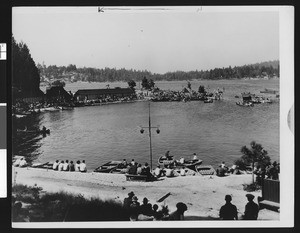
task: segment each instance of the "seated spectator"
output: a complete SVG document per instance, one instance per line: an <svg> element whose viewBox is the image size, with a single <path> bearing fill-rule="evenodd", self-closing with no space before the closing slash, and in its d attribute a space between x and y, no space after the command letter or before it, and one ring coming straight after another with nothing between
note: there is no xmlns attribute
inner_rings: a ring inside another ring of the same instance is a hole
<svg viewBox="0 0 300 233"><path fill-rule="evenodd" d="M144 215L151 216L152 216L153 212L152 211L152 205L149 203L147 202L149 201L146 197L143 199L143 203L140 207L140 213Z"/></svg>
<svg viewBox="0 0 300 233"><path fill-rule="evenodd" d="M138 164L137 169L137 175L141 175L142 173L142 165L140 164Z"/></svg>
<svg viewBox="0 0 300 233"><path fill-rule="evenodd" d="M127 159L123 159L121 166L121 168L126 168L128 164L126 160Z"/></svg>
<svg viewBox="0 0 300 233"><path fill-rule="evenodd" d="M135 162L134 164L130 166L128 173L132 175L136 175L137 173L137 165Z"/></svg>
<svg viewBox="0 0 300 233"><path fill-rule="evenodd" d="M86 163L85 165L85 160L83 160L81 164L80 162L80 172L87 172Z"/></svg>
<svg viewBox="0 0 300 233"><path fill-rule="evenodd" d="M22 157L20 162L19 167L23 167L27 166L27 164L26 160Z"/></svg>
<svg viewBox="0 0 300 233"><path fill-rule="evenodd" d="M181 167L180 171L180 175L183 176L187 175L186 174L185 167L186 166Z"/></svg>
<svg viewBox="0 0 300 233"><path fill-rule="evenodd" d="M64 164L64 160L63 162L62 160L58 167L58 171L63 171Z"/></svg>
<svg viewBox="0 0 300 233"><path fill-rule="evenodd" d="M53 165L53 170L58 170L59 162L59 160L56 160Z"/></svg>
<svg viewBox="0 0 300 233"><path fill-rule="evenodd" d="M78 160L75 165L75 171L78 171L79 173L80 169L80 161Z"/></svg>
<svg viewBox="0 0 300 233"><path fill-rule="evenodd" d="M185 160L182 156L179 161L180 164L184 164L185 162Z"/></svg>
<svg viewBox="0 0 300 233"><path fill-rule="evenodd" d="M135 196L132 197L132 202L130 206L130 220L132 221L136 221L138 220L138 216L140 213L140 203L138 202L138 198Z"/></svg>
<svg viewBox="0 0 300 233"><path fill-rule="evenodd" d="M155 177L159 178L159 177L163 176L163 171L160 166L161 165L157 165L156 170L155 168L154 173Z"/></svg>
<svg viewBox="0 0 300 233"><path fill-rule="evenodd" d="M166 177L173 177L174 176L174 172L173 169L170 168L170 166L167 166L167 168L165 168L165 173Z"/></svg>
<svg viewBox="0 0 300 233"><path fill-rule="evenodd" d="M133 159L132 158L131 165L135 165L135 160Z"/></svg>
<svg viewBox="0 0 300 233"><path fill-rule="evenodd" d="M73 162L74 161L70 161L69 171L73 172L74 170L75 172L75 166Z"/></svg>
<svg viewBox="0 0 300 233"><path fill-rule="evenodd" d="M177 210L170 214L169 219L170 220L176 221L177 220L184 220L184 213L187 209L187 208L186 204L185 204L181 202L177 203L176 206Z"/></svg>
<svg viewBox="0 0 300 233"><path fill-rule="evenodd" d="M69 171L69 163L67 162L69 162L67 159L63 166L63 171Z"/></svg>
<svg viewBox="0 0 300 233"><path fill-rule="evenodd" d="M152 211L152 215L153 215L155 220L158 220L159 218L158 205L156 204L154 204L152 208L153 208Z"/></svg>

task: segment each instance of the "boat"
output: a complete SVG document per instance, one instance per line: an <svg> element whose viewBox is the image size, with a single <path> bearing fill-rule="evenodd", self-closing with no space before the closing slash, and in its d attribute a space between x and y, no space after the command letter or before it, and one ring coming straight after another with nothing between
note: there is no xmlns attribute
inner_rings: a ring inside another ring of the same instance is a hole
<svg viewBox="0 0 300 233"><path fill-rule="evenodd" d="M158 160L158 164L161 166L166 166L172 164L176 163L175 162L175 159L171 159L171 160L165 158L165 156L160 156Z"/></svg>
<svg viewBox="0 0 300 233"><path fill-rule="evenodd" d="M213 99L211 98L204 100L204 103L213 103Z"/></svg>
<svg viewBox="0 0 300 233"><path fill-rule="evenodd" d="M29 133L44 134L50 134L50 129L42 130L31 130L23 129L25 130L17 129L17 132L20 133Z"/></svg>
<svg viewBox="0 0 300 233"><path fill-rule="evenodd" d="M53 169L53 162L48 162L44 163L35 163L30 166L30 167L35 168L49 169Z"/></svg>
<svg viewBox="0 0 300 233"><path fill-rule="evenodd" d="M105 173L109 173L111 172L117 168L118 168L122 165L122 161L112 161L108 162L98 167L93 171L96 172Z"/></svg>
<svg viewBox="0 0 300 233"><path fill-rule="evenodd" d="M250 107L253 107L255 105L251 102L247 102L241 101L243 102L240 101L235 103L240 106Z"/></svg>
<svg viewBox="0 0 300 233"><path fill-rule="evenodd" d="M262 92L261 90L260 93L264 93L273 94L277 94L278 92L278 91L270 89L265 88Z"/></svg>
<svg viewBox="0 0 300 233"><path fill-rule="evenodd" d="M215 169L210 165L197 165L195 168L197 172L201 175L215 175L216 173Z"/></svg>
<svg viewBox="0 0 300 233"><path fill-rule="evenodd" d="M184 166L190 169L195 171L196 170L196 166L202 164L203 161L199 159L195 160L185 160L185 161L184 163L179 165L180 166Z"/></svg>

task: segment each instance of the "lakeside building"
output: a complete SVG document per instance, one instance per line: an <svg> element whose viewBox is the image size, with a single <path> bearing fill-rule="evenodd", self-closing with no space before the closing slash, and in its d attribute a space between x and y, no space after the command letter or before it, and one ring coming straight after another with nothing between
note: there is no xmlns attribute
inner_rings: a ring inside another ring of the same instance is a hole
<svg viewBox="0 0 300 233"><path fill-rule="evenodd" d="M78 101L93 100L110 98L113 99L128 97L130 98L134 96L135 96L135 91L129 88L117 88L119 87L112 89L91 89L79 90L75 93L74 98L74 99Z"/></svg>
<svg viewBox="0 0 300 233"><path fill-rule="evenodd" d="M71 93L69 93L61 86L51 86L46 89L46 94L45 94L47 101L48 101L57 102L55 101L64 102L71 102L72 98L73 97Z"/></svg>

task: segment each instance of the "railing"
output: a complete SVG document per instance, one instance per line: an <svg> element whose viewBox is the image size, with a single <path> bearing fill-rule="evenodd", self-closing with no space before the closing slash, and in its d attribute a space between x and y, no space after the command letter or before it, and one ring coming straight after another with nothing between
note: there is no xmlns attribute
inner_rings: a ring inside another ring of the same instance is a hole
<svg viewBox="0 0 300 233"><path fill-rule="evenodd" d="M280 184L279 180L265 179L263 180L262 191L262 196L263 200L266 200L278 203L280 202Z"/></svg>

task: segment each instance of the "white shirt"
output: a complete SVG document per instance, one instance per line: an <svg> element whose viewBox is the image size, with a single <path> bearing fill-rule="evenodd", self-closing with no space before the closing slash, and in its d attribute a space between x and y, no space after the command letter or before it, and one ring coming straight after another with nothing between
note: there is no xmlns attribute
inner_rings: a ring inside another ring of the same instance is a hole
<svg viewBox="0 0 300 233"><path fill-rule="evenodd" d="M165 168L166 174L167 177L171 177L173 174L173 170L168 168L166 170Z"/></svg>
<svg viewBox="0 0 300 233"><path fill-rule="evenodd" d="M64 163L63 167L63 171L68 171L69 169L69 164L68 163Z"/></svg>
<svg viewBox="0 0 300 233"><path fill-rule="evenodd" d="M80 171L80 164L77 164L76 162L75 167L75 171Z"/></svg>
<svg viewBox="0 0 300 233"><path fill-rule="evenodd" d="M53 166L53 170L57 170L59 165L59 163L55 162L54 162Z"/></svg>
<svg viewBox="0 0 300 233"><path fill-rule="evenodd" d="M195 154L193 157L193 160L198 160L198 158Z"/></svg>
<svg viewBox="0 0 300 233"><path fill-rule="evenodd" d="M60 171L63 171L64 163L60 163L58 167L59 172Z"/></svg>
<svg viewBox="0 0 300 233"><path fill-rule="evenodd" d="M14 163L13 165L15 166L19 166L21 161L21 159L17 159Z"/></svg>
<svg viewBox="0 0 300 233"><path fill-rule="evenodd" d="M179 162L183 164L185 159L183 157L179 159L181 160Z"/></svg>
<svg viewBox="0 0 300 233"><path fill-rule="evenodd" d="M180 171L180 175L183 176L187 175L186 174L185 169L182 168Z"/></svg>
<svg viewBox="0 0 300 233"><path fill-rule="evenodd" d="M81 163L80 166L80 171L83 172L81 171L86 171L87 169L86 168L86 164L85 163Z"/></svg>
<svg viewBox="0 0 300 233"><path fill-rule="evenodd" d="M154 173L156 176L160 175L161 169L157 167L154 172Z"/></svg>

